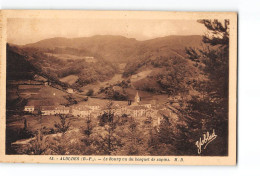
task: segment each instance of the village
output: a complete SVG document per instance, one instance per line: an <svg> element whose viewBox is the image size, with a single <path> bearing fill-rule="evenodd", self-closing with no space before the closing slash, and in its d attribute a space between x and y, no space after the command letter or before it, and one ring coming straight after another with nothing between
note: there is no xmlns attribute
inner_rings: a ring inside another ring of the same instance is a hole
<svg viewBox="0 0 260 176"><path fill-rule="evenodd" d="M46 116L58 115L60 114L67 115L71 115L75 117L82 118L96 118L106 112L111 111L115 115L119 117L125 115L130 116L136 118L140 118L144 117L145 118L150 117L153 121L153 126L159 126L160 122L164 115L172 117L172 116L176 115L164 106L158 105L155 100L149 101L143 101L139 95L137 90L133 103L132 100L124 101L113 101L95 98L89 98L87 102L82 102L69 106L58 105L46 106L35 106L33 105L24 107L24 112L37 115Z"/></svg>

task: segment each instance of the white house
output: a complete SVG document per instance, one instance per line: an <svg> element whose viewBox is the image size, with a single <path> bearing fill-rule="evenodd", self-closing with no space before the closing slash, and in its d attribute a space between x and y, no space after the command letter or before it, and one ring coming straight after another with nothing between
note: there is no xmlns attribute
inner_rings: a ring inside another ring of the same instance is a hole
<svg viewBox="0 0 260 176"><path fill-rule="evenodd" d="M130 114L134 117L141 117L146 116L146 114L147 108L144 106L133 106L128 110L130 110L129 113Z"/></svg>
<svg viewBox="0 0 260 176"><path fill-rule="evenodd" d="M34 111L35 107L33 106L25 106L24 109L24 111L32 113Z"/></svg>
<svg viewBox="0 0 260 176"><path fill-rule="evenodd" d="M69 110L71 110L67 107L63 106L59 106L55 108L57 114L69 114Z"/></svg>
<svg viewBox="0 0 260 176"><path fill-rule="evenodd" d="M71 94L72 92L73 94L73 89L69 88L68 87L67 92Z"/></svg>
<svg viewBox="0 0 260 176"><path fill-rule="evenodd" d="M99 110L100 108L100 106L98 105L88 105L90 106L85 106L87 107L94 111L95 110Z"/></svg>
<svg viewBox="0 0 260 176"><path fill-rule="evenodd" d="M72 115L75 116L81 117L85 117L90 115L92 111L91 109L85 106L76 106L78 107L73 107L72 110Z"/></svg>
<svg viewBox="0 0 260 176"><path fill-rule="evenodd" d="M55 108L52 106L44 106L40 107L41 114L44 115L54 115L55 113Z"/></svg>
<svg viewBox="0 0 260 176"><path fill-rule="evenodd" d="M43 106L40 108L42 115L49 115L64 114L69 114L69 108L68 108L64 106L56 106L58 107L52 106Z"/></svg>
<svg viewBox="0 0 260 176"><path fill-rule="evenodd" d="M151 104L142 104L142 106L145 106L147 108L151 108Z"/></svg>

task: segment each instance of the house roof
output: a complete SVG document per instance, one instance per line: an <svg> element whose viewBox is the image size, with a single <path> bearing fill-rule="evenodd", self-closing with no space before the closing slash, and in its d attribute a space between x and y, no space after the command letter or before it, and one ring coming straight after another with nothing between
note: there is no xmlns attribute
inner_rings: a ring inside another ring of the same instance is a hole
<svg viewBox="0 0 260 176"><path fill-rule="evenodd" d="M41 105L40 110L44 111L45 110L69 110L70 108L63 106L42 106Z"/></svg>
<svg viewBox="0 0 260 176"><path fill-rule="evenodd" d="M42 111L51 110L55 110L55 107L53 106L41 106L40 109Z"/></svg>
<svg viewBox="0 0 260 176"><path fill-rule="evenodd" d="M80 111L85 111L92 110L88 107L86 106L78 106L76 107L73 108Z"/></svg>
<svg viewBox="0 0 260 176"><path fill-rule="evenodd" d="M130 106L130 109L135 110L142 110L143 108L143 110L148 108L144 107L146 106Z"/></svg>
<svg viewBox="0 0 260 176"><path fill-rule="evenodd" d="M59 106L55 107L55 109L60 110L69 110L71 108L63 106L62 106Z"/></svg>
<svg viewBox="0 0 260 176"><path fill-rule="evenodd" d="M34 106L25 106L25 108L34 108Z"/></svg>
<svg viewBox="0 0 260 176"><path fill-rule="evenodd" d="M72 106L69 106L73 109L78 110L91 110L87 105L83 104L76 104Z"/></svg>

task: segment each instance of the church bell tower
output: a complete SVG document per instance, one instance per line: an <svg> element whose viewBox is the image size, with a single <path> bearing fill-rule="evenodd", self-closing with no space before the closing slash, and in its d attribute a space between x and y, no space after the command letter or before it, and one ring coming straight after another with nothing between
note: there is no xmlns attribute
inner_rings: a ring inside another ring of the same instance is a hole
<svg viewBox="0 0 260 176"><path fill-rule="evenodd" d="M138 92L138 90L135 97L135 102L138 103L140 102L140 98Z"/></svg>

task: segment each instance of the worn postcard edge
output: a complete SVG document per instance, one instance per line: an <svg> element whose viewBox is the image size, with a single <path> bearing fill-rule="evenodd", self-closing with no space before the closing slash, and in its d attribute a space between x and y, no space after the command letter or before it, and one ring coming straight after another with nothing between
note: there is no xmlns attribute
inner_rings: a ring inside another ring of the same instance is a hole
<svg viewBox="0 0 260 176"><path fill-rule="evenodd" d="M0 10L0 44L1 48L0 57L0 98L1 96L0 106L0 162L13 163L59 163L104 164L150 164L173 165L236 165L236 138L237 88L237 12L180 12L144 11L87 11L65 10ZM5 138L6 122L5 118L6 84L6 41L7 19L9 18L73 18L77 19L84 18L119 18L126 19L131 18L154 19L230 19L230 35L229 80L229 139L228 156L147 156L70 156L46 155L42 156L34 155L33 156L27 155L5 155ZM79 157L79 160L60 160L61 157ZM121 158L121 161L109 161L109 158ZM143 161L148 157L150 161ZM55 160L51 160L52 156Z"/></svg>

